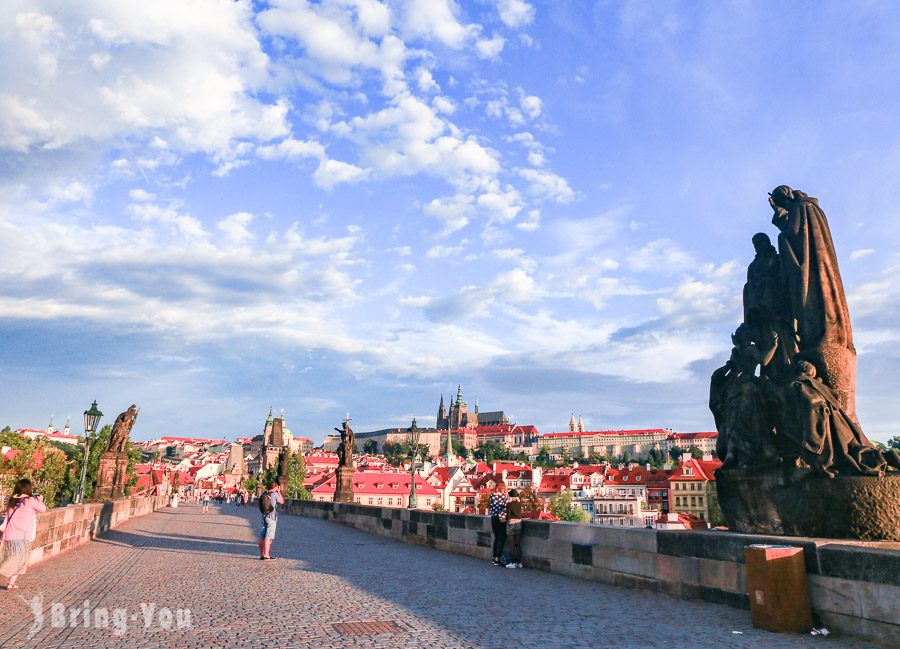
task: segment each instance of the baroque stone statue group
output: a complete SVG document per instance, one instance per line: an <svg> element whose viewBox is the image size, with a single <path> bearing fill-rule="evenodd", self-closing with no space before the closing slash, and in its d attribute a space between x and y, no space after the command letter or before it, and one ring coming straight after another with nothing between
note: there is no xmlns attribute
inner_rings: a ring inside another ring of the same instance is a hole
<svg viewBox="0 0 900 649"><path fill-rule="evenodd" d="M766 233L758 233L751 238L756 255L749 265L743 293L743 321L732 335L733 348L729 360L711 375L709 404L719 433L717 453L724 463L719 475L724 479L723 511L732 526L755 528L744 530L783 532L792 525L784 524L771 499L790 497L783 489L812 478L882 477L900 467L900 453L876 447L863 432L855 412L856 355L846 298L828 221L816 198L783 184L772 191L768 199L773 212L772 223L778 228L777 250ZM774 521L767 526L747 522L755 517L761 519L767 516ZM894 490L897 479L879 485ZM828 488L840 490L840 481Z"/></svg>

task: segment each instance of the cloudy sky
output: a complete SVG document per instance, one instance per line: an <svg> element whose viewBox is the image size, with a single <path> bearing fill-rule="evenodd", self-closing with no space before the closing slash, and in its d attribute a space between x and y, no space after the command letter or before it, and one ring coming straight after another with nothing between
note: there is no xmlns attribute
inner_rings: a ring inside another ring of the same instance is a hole
<svg viewBox="0 0 900 649"><path fill-rule="evenodd" d="M663 427L709 431L708 376L728 355L754 232L773 232L765 193L784 182L820 198L835 238L859 351L858 410L865 430L876 440L900 433L900 283L900 10L892 3L668 2L537 2L533 0L331 0L95 2L8 0L0 4L0 353L4 375L0 425L39 427L79 415L96 398L110 421L133 401L143 407L133 437L186 434L234 437L260 431L269 407L284 408L290 428L318 440L349 411L358 430L433 421L438 399L462 384L466 399L547 431L563 429L573 411L592 428Z"/></svg>

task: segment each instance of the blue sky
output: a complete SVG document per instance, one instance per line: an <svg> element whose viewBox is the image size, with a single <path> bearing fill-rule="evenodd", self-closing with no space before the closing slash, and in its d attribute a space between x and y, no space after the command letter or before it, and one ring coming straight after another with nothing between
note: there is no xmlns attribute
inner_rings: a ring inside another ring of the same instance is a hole
<svg viewBox="0 0 900 649"><path fill-rule="evenodd" d="M774 233L765 193L784 182L819 197L834 233L859 353L857 409L866 432L876 440L898 433L896 395L900 386L900 226L896 206L900 191L900 12L893 3L724 3L371 0L248 2L6 2L0 8L0 355L5 376L0 425L45 426L50 415L75 418L96 398L110 420L133 401L143 407L133 437L186 434L232 437L260 432L269 406L285 409L290 428L318 440L349 411L359 430L433 421L438 398L462 384L466 398L548 432L564 428L572 411L593 428L668 427L684 431L712 429L707 403L708 374L727 358L754 232Z"/></svg>

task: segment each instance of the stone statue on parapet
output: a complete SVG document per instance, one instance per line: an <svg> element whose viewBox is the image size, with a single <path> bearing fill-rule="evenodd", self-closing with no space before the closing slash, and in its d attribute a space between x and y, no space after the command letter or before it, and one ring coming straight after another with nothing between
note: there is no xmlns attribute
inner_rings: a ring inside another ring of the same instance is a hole
<svg viewBox="0 0 900 649"><path fill-rule="evenodd" d="M732 336L733 347L728 361L711 375L709 404L718 431L717 452L724 465L716 472L720 505L731 527L740 531L797 534L811 536L900 540L900 511L888 503L900 500L900 453L875 446L865 435L855 413L856 356L847 304L829 224L816 199L786 185L779 185L769 195L773 223L779 231L777 252L766 233L757 233L752 240L756 255L747 270L747 281L743 289L743 321Z"/></svg>
<svg viewBox="0 0 900 649"><path fill-rule="evenodd" d="M349 414L342 423L342 427L334 429L341 434L341 441L337 448L338 462L335 475L335 489L334 502L352 503L354 499L353 494L353 479L355 472L353 457L353 452L355 436L349 424Z"/></svg>
<svg viewBox="0 0 900 649"><path fill-rule="evenodd" d="M119 414L114 423L106 449L100 454L97 479L94 491L94 500L118 499L124 497L124 489L128 478L127 469L129 458L127 452L129 437L139 411L136 405L132 404L127 410Z"/></svg>
<svg viewBox="0 0 900 649"><path fill-rule="evenodd" d="M126 451L130 433L133 427L139 410L134 403L127 410L119 414L113 425L107 448L106 450L115 453L121 453Z"/></svg>

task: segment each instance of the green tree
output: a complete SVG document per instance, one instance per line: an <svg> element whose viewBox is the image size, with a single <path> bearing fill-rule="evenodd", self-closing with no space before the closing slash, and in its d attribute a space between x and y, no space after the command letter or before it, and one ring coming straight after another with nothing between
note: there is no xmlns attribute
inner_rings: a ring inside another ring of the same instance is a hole
<svg viewBox="0 0 900 649"><path fill-rule="evenodd" d="M306 475L305 461L302 452L299 451L292 454L289 459L288 470L288 483L286 486L286 494L289 499L310 500L313 498L310 493L304 486Z"/></svg>
<svg viewBox="0 0 900 649"><path fill-rule="evenodd" d="M475 447L473 454L475 458L489 463L498 460L511 460L512 456L511 452L507 446L498 442L492 440L483 443Z"/></svg>
<svg viewBox="0 0 900 649"><path fill-rule="evenodd" d="M560 454L560 461L563 466L569 466L572 462L572 457L570 452L568 448L564 448Z"/></svg>
<svg viewBox="0 0 900 649"><path fill-rule="evenodd" d="M581 523L587 523L591 517L580 507L573 504L571 491L567 490L562 490L551 498L548 509L550 513L561 521L565 521Z"/></svg>
<svg viewBox="0 0 900 649"><path fill-rule="evenodd" d="M88 457L86 478L85 485L85 500L92 498L95 490L99 472L100 458L101 454L106 450L112 430L112 425L106 425L101 428L91 445Z"/></svg>
<svg viewBox="0 0 900 649"><path fill-rule="evenodd" d="M128 461L126 469L126 480L124 488L124 494L126 497L131 495L131 493L138 480L138 476L134 468L135 464L140 463L141 459L141 451L139 447L133 445L129 439L126 447L126 451L128 455Z"/></svg>
<svg viewBox="0 0 900 649"><path fill-rule="evenodd" d="M373 455L377 453L378 444L376 440L372 439L364 441L363 449L365 454L369 455Z"/></svg>
<svg viewBox="0 0 900 649"><path fill-rule="evenodd" d="M887 442L887 448L900 451L900 436L892 436Z"/></svg>
<svg viewBox="0 0 900 649"><path fill-rule="evenodd" d="M262 483L264 488L268 488L268 486L274 482L279 476L278 466L276 465L267 468L264 472L262 478Z"/></svg>
<svg viewBox="0 0 900 649"><path fill-rule="evenodd" d="M258 483L256 477L251 476L244 480L243 485L246 490L251 494L255 494L258 489Z"/></svg>
<svg viewBox="0 0 900 649"><path fill-rule="evenodd" d="M703 453L697 446L692 446L689 448L689 452L694 459L702 459Z"/></svg>
<svg viewBox="0 0 900 649"><path fill-rule="evenodd" d="M601 464L607 462L607 457L599 452L592 452L587 459L590 464Z"/></svg>
<svg viewBox="0 0 900 649"><path fill-rule="evenodd" d="M468 456L469 452L464 443L457 439L452 441L452 450L455 456L464 457L464 458Z"/></svg>

